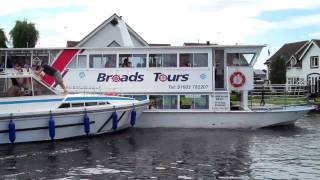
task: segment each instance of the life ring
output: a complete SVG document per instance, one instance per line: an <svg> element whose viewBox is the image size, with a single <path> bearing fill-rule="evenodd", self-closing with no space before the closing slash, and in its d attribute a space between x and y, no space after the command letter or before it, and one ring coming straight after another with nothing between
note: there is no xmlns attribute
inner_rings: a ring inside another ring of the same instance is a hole
<svg viewBox="0 0 320 180"><path fill-rule="evenodd" d="M239 71L237 71L233 73L230 77L230 82L233 87L237 88L241 87L245 84L246 80L246 79L245 75L241 72Z"/></svg>

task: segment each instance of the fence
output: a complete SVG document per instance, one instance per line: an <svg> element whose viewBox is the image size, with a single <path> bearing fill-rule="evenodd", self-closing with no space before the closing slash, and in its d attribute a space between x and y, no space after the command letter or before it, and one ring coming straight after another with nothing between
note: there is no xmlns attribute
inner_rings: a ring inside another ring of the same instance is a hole
<svg viewBox="0 0 320 180"><path fill-rule="evenodd" d="M298 105L307 104L308 102L307 95L308 97L308 91L306 87L302 85L295 85L275 84L270 84L266 85L256 85L254 86L254 90L250 91L249 96L249 106L251 106L251 108L266 107L285 107L291 105Z"/></svg>

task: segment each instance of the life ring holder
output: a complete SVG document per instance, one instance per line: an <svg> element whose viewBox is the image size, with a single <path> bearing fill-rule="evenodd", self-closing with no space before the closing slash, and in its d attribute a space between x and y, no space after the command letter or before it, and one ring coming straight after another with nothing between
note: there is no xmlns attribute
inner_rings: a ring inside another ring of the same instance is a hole
<svg viewBox="0 0 320 180"><path fill-rule="evenodd" d="M236 88L242 87L244 85L246 81L246 77L245 76L242 72L238 71L237 71L233 73L232 73L229 80L230 80L231 85ZM237 76L240 77L240 82L236 82L235 79Z"/></svg>

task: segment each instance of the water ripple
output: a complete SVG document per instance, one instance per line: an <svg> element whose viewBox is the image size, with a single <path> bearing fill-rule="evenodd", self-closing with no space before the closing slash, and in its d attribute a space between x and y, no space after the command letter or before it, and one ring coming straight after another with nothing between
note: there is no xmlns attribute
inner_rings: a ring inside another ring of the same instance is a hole
<svg viewBox="0 0 320 180"><path fill-rule="evenodd" d="M0 146L0 179L54 179L59 180L82 179L201 179L311 179L320 179L320 115L315 114L307 116L292 127L261 129L252 131L200 129L132 129L111 135L106 135L90 138L82 138L62 141L16 145Z"/></svg>

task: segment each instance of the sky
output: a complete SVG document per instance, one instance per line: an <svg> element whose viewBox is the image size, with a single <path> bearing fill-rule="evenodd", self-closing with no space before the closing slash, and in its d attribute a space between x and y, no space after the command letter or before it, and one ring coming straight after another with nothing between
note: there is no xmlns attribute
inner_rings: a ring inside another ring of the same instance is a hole
<svg viewBox="0 0 320 180"><path fill-rule="evenodd" d="M270 57L268 51L269 49L271 55L277 51L284 43L315 39L320 39L320 0L115 0L22 0L0 0L0 28L2 28L10 39L9 32L14 26L16 20L22 20L26 19L30 22L34 23L40 34L40 39L35 47L66 47L66 40L80 40L108 18L115 13L122 17L122 19L149 43L167 43L173 45L181 45L185 42L208 42L226 45L243 44L257 45L265 44L266 46L261 53L257 62L254 68L263 69L267 68L262 64Z"/></svg>

